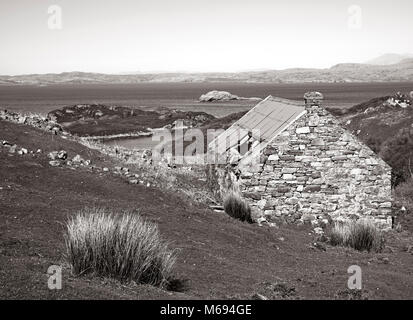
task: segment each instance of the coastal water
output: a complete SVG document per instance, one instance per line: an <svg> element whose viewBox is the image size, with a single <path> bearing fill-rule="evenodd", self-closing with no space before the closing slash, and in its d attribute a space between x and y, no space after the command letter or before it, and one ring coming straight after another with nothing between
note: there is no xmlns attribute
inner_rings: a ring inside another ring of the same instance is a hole
<svg viewBox="0 0 413 320"><path fill-rule="evenodd" d="M413 90L413 82L377 83L320 83L296 84L246 83L225 83L150 83L128 84L82 84L39 86L13 85L0 85L0 109L5 109L28 113L38 113L45 114L52 110L68 105L94 103L113 105L124 105L134 107L145 106L149 108L163 107L174 108L186 111L203 111L220 117L233 113L250 109L256 103L249 101L222 102L212 103L199 103L198 98L203 94L212 90L225 90L242 97L259 97L264 98L269 95L298 100L302 100L303 94L307 91L314 90L322 92L325 97L325 105L343 107L350 106L381 96L393 94L398 91L409 92Z"/></svg>

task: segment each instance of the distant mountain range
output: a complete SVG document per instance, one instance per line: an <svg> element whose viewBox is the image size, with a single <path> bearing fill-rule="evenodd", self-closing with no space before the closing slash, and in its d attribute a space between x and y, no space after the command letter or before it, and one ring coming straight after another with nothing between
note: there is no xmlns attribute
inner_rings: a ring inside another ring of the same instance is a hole
<svg viewBox="0 0 413 320"><path fill-rule="evenodd" d="M331 83L356 82L382 82L413 81L413 57L408 57L400 55L388 54L372 60L367 63L362 64L352 63L345 63L336 65L330 68L322 69L298 68L279 70L252 71L233 73L168 73L111 74L92 73L80 72L66 72L58 74L35 74L12 76L0 75L0 84L19 85L38 85L103 83L126 84L146 82L234 82L267 83L292 83L315 82ZM398 61L393 64L388 64L392 61Z"/></svg>
<svg viewBox="0 0 413 320"><path fill-rule="evenodd" d="M390 54L385 54L374 59L367 61L366 64L379 65L389 65L401 63L404 60L409 59L413 59L413 54L400 54L388 53Z"/></svg>

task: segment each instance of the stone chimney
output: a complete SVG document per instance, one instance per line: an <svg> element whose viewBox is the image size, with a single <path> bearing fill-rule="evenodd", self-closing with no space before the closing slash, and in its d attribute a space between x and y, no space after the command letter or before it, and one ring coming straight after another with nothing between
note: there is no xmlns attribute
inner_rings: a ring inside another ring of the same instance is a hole
<svg viewBox="0 0 413 320"><path fill-rule="evenodd" d="M314 91L312 92L308 92L304 94L304 100L306 108L307 109L311 108L313 106L321 106L324 98L322 93Z"/></svg>

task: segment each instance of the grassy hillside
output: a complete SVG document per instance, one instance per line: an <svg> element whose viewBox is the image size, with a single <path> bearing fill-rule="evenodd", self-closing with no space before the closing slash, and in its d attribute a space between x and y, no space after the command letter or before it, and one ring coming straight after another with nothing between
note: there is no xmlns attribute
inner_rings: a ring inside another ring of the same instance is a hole
<svg viewBox="0 0 413 320"><path fill-rule="evenodd" d="M348 109L341 117L341 121L345 124L347 128L383 158L393 169L393 184L396 185L412 177L413 167L413 108L408 96L400 97L396 95L376 98ZM405 109L394 102L398 99L410 102Z"/></svg>
<svg viewBox="0 0 413 320"><path fill-rule="evenodd" d="M0 299L192 299L196 298L213 299L250 299L257 293L276 299L290 299L355 298L347 289L347 267L356 264L363 268L363 297L382 299L413 298L413 269L408 233L390 233L387 248L380 254L358 252L348 248L332 247L318 242L308 226L281 226L274 228L239 222L222 213L210 210L207 206L195 203L176 190L170 190L131 184L114 171L114 166L126 166L118 160L110 158L67 139L23 125L0 121L0 139L28 149L28 154L9 153L8 148L0 147ZM151 286L120 282L104 278L88 276L76 277L71 275L63 257L64 243L63 238L64 224L72 214L86 207L102 207L117 212L124 210L139 211L144 218L158 224L161 234L179 252L174 274L179 292L159 289ZM74 168L70 166L50 167L47 152L64 149L71 159L76 153L92 160L92 166ZM51 291L47 287L47 270L50 265L63 265L63 289ZM103 171L101 167L107 167L109 171Z"/></svg>

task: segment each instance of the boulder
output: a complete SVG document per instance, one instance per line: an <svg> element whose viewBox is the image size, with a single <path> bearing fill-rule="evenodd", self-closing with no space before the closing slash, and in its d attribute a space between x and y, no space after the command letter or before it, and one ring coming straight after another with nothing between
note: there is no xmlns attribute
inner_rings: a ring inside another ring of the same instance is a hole
<svg viewBox="0 0 413 320"><path fill-rule="evenodd" d="M49 153L48 156L49 159L53 160L57 159L58 155L58 151L53 151Z"/></svg>
<svg viewBox="0 0 413 320"><path fill-rule="evenodd" d="M51 160L53 161L49 161L49 164L54 167L60 166L61 162L60 164L60 161L56 160Z"/></svg>
<svg viewBox="0 0 413 320"><path fill-rule="evenodd" d="M85 161L80 155L76 155L72 160L72 162L77 163L83 163Z"/></svg>
<svg viewBox="0 0 413 320"><path fill-rule="evenodd" d="M63 130L62 129L61 127L60 127L55 126L51 128L51 131L54 132L52 133L56 135Z"/></svg>
<svg viewBox="0 0 413 320"><path fill-rule="evenodd" d="M13 144L15 145L10 146L8 152L11 153L15 153L16 151L17 145Z"/></svg>
<svg viewBox="0 0 413 320"><path fill-rule="evenodd" d="M16 152L20 155L24 155L28 153L28 151L26 148L22 148Z"/></svg>
<svg viewBox="0 0 413 320"><path fill-rule="evenodd" d="M67 152L63 150L61 150L60 152L59 150L57 157L58 155L58 159L62 160L66 160L68 155L67 156Z"/></svg>
<svg viewBox="0 0 413 320"><path fill-rule="evenodd" d="M59 151L53 151L48 154L48 158L52 160L66 160L67 158L67 152L63 150Z"/></svg>
<svg viewBox="0 0 413 320"><path fill-rule="evenodd" d="M318 227L314 228L314 230L315 234L320 235L324 234L324 231L321 227Z"/></svg>

